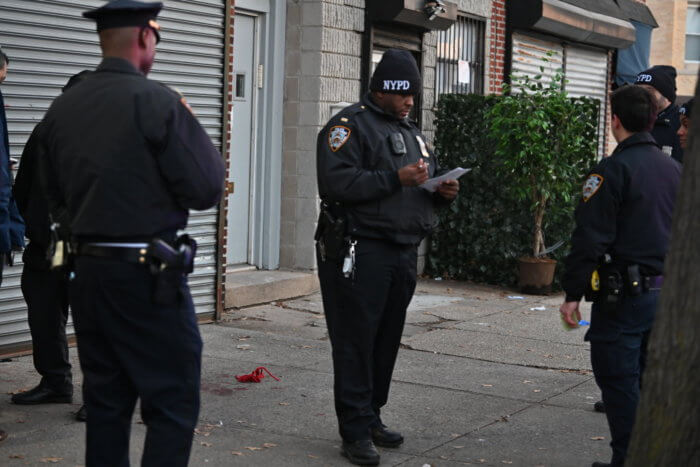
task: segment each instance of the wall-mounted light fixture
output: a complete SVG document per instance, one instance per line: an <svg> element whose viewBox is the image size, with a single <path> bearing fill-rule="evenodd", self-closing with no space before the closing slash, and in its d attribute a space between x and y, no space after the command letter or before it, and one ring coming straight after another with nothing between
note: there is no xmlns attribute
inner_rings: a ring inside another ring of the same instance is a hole
<svg viewBox="0 0 700 467"><path fill-rule="evenodd" d="M443 0L428 0L424 9L430 21L434 20L438 14L444 14L446 11L445 4Z"/></svg>

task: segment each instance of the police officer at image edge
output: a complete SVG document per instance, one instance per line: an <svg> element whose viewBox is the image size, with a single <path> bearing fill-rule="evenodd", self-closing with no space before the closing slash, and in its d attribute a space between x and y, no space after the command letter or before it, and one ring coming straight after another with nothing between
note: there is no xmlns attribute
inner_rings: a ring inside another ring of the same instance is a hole
<svg viewBox="0 0 700 467"><path fill-rule="evenodd" d="M28 321L32 339L32 352L34 367L42 378L37 386L26 391L13 394L11 399L14 404L29 405L52 403L73 403L73 386L66 331L69 306L68 297L68 272L65 267L53 268L47 254L53 242L48 202L41 179L39 168L41 159L46 157L43 131L44 123L40 122L31 133L23 151L13 190L20 213L25 220L27 237L30 241L22 256L23 266L21 281L21 290L27 306ZM92 72L85 70L71 77L63 88L64 92L86 78ZM78 421L86 421L85 407L81 406L75 416Z"/></svg>
<svg viewBox="0 0 700 467"><path fill-rule="evenodd" d="M603 159L588 175L583 186L582 197L575 214L576 226L572 236L572 248L565 262L566 268L563 282L566 298L560 309L566 327L575 328L580 320L579 302L585 293L587 301L593 301L590 327L584 339L590 342L592 368L596 382L601 390L611 434L612 463L594 462L593 467L623 466L632 430L646 358L646 347L657 307L659 293L663 280L663 267L670 237L672 214L681 174L681 165L662 151L648 131L654 123L655 109L652 95L640 86L624 86L611 95L612 131L619 144L611 156Z"/></svg>
<svg viewBox="0 0 700 467"><path fill-rule="evenodd" d="M146 430L141 465L187 466L200 406L201 339L186 276L192 270L196 244L186 236L177 237L177 232L186 226L190 209L203 210L215 206L221 197L225 172L223 160L204 130L177 93L145 76L151 69L160 35L156 18L163 4L117 0L83 14L96 22L103 58L97 69L78 85L57 97L44 118L46 153L41 168L53 218L70 230L74 274L69 291L77 338L87 416L86 466L129 466L129 443L132 414L138 398Z"/></svg>
<svg viewBox="0 0 700 467"><path fill-rule="evenodd" d="M683 152L677 132L680 126L680 119L679 108L675 103L677 95L676 80L677 73L674 67L666 65L657 65L638 74L635 83L642 86L651 92L655 99L658 112L651 134L664 152L679 162L683 163Z"/></svg>
<svg viewBox="0 0 700 467"><path fill-rule="evenodd" d="M332 349L335 405L342 445L342 454L355 464L374 465L380 461L376 446L395 448L403 443L403 435L384 426L380 413L388 398L389 388L408 306L416 286L417 246L435 226L434 206L447 204L457 196L459 185L455 179L442 183L434 193L417 186L440 171L437 160L416 125L407 118L421 87L421 78L415 59L408 51L388 50L384 54L373 75L369 92L357 103L344 109L331 119L319 134L317 144L317 169L319 193L322 200L316 238L318 268L324 307Z"/></svg>

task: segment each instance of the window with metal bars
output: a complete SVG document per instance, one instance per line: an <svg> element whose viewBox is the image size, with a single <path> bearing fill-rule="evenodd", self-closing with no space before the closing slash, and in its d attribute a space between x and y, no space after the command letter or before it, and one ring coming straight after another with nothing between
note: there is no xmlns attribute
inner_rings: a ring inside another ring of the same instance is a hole
<svg viewBox="0 0 700 467"><path fill-rule="evenodd" d="M471 17L459 16L455 24L446 30L438 32L436 78L436 95L452 93L457 94L466 94L471 93L484 94L484 65L485 43L485 22Z"/></svg>

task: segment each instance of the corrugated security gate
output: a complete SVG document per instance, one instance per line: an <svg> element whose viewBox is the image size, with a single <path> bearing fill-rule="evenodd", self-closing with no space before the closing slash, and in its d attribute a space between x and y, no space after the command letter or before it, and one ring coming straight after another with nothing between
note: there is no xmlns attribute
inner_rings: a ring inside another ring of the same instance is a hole
<svg viewBox="0 0 700 467"><path fill-rule="evenodd" d="M512 74L517 75L526 75L532 77L542 74L542 84L550 83L557 70L564 69L565 89L571 97L590 97L600 100L598 152L599 157L603 156L605 140L605 121L607 100L608 66L608 56L607 51L574 46L569 44L564 46L560 43L533 37L518 33L513 33L512 62ZM544 72L540 72L540 67L544 67Z"/></svg>
<svg viewBox="0 0 700 467"><path fill-rule="evenodd" d="M101 59L94 22L81 18L82 11L103 5L105 1L91 0L1 0L0 5L0 45L10 58L8 77L1 89L5 98L11 156L19 159L24 145L36 123L41 119L70 76L85 69L94 69ZM158 47L155 64L149 77L164 82L184 94L216 146L221 148L224 110L224 48L225 0L168 0L159 18L162 40ZM192 212L187 230L199 243L195 270L189 281L198 315L213 315L216 306L217 208L206 211ZM0 293L0 354L7 354L24 347L31 341L27 322L26 307L20 290L21 262L12 268L6 267Z"/></svg>

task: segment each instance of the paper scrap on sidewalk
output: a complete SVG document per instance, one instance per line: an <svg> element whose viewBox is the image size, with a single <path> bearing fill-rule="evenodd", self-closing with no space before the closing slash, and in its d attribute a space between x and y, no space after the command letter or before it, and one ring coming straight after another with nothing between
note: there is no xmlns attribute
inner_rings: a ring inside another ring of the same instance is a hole
<svg viewBox="0 0 700 467"><path fill-rule="evenodd" d="M525 298L521 296L509 296L506 298L514 300L522 300Z"/></svg>
<svg viewBox="0 0 700 467"><path fill-rule="evenodd" d="M444 181L451 180L456 180L466 173L472 170L458 167L440 176L429 179L419 186L424 189L430 192L435 192L439 184Z"/></svg>
<svg viewBox="0 0 700 467"><path fill-rule="evenodd" d="M530 308L530 311L544 311L546 310L545 306L537 306L539 307L534 307Z"/></svg>

